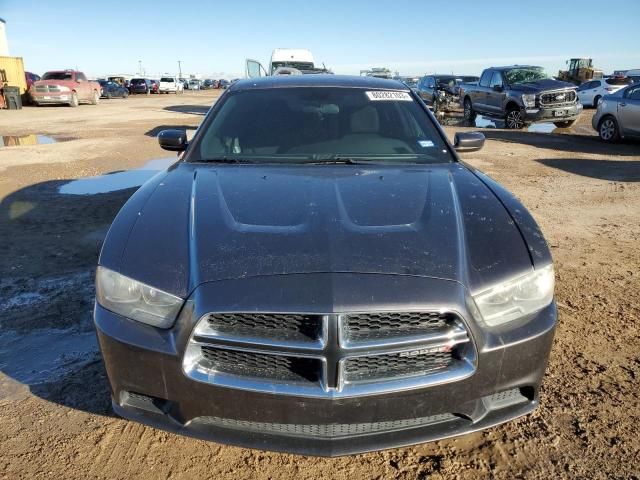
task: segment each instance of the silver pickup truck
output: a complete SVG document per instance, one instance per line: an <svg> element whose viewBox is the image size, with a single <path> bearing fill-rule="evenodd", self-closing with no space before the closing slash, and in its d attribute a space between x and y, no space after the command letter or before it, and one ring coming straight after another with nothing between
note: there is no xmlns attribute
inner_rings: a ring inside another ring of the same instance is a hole
<svg viewBox="0 0 640 480"><path fill-rule="evenodd" d="M575 85L549 78L540 66L508 66L506 67L492 67L483 71L480 81L476 84L464 84L460 91L460 101L464 111L464 116L467 121L474 121L477 114L503 120L508 129L520 129L531 123L542 122L554 123L558 128L568 128L574 124L583 108L578 101Z"/></svg>

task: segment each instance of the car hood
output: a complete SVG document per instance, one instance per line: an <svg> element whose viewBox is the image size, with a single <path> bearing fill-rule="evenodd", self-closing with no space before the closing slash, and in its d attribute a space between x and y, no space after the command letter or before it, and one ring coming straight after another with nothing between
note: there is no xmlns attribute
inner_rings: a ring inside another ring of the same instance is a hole
<svg viewBox="0 0 640 480"><path fill-rule="evenodd" d="M524 93L534 93L551 90L572 89L577 89L576 85L567 82L550 79L543 79L537 81L524 83L516 85L512 85L509 89L514 90L521 91Z"/></svg>
<svg viewBox="0 0 640 480"><path fill-rule="evenodd" d="M40 80L32 83L35 86L44 86L49 85L62 86L73 87L77 84L73 81L69 80Z"/></svg>
<svg viewBox="0 0 640 480"><path fill-rule="evenodd" d="M270 275L317 273L347 273L409 275L461 282L473 292L532 269L531 259L523 238L509 213L490 189L471 171L458 163L420 166L359 166L337 165L295 166L213 165L178 163L167 173L156 177L137 192L119 214L105 241L99 263L133 278L183 297L201 283L221 280Z"/></svg>

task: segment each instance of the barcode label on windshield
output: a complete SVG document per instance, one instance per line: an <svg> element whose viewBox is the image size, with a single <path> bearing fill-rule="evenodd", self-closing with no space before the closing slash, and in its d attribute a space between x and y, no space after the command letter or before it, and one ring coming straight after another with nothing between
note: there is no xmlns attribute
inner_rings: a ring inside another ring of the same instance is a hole
<svg viewBox="0 0 640 480"><path fill-rule="evenodd" d="M394 91L367 91L366 94L370 101L412 101L412 97L408 92Z"/></svg>

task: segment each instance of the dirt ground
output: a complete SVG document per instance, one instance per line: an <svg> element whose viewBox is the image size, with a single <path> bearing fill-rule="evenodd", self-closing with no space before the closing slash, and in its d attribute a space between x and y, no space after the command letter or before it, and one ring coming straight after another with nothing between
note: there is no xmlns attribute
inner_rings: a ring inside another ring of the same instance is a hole
<svg viewBox="0 0 640 480"><path fill-rule="evenodd" d="M148 161L169 156L158 147L154 135L165 127L195 129L218 92L188 92L183 95L140 97L104 101L98 106L26 108L18 112L0 111L0 135L46 134L61 142L0 148L0 479L249 478L273 479L502 478L640 478L640 397L640 144L603 145L590 129L591 110L586 110L575 128L544 133L483 129L488 140L482 151L465 155L466 160L504 184L524 202L544 230L555 260L560 321L537 412L497 428L449 440L388 451L332 459L305 457L235 448L181 437L117 418L111 411L107 383L91 326L93 295L92 276L101 239L117 211L135 189L130 188L91 195L61 194L59 188L95 188L94 180L67 185L73 179L135 169L136 179L148 174ZM105 179L131 181L130 172L111 175ZM448 135L468 128L447 126Z"/></svg>

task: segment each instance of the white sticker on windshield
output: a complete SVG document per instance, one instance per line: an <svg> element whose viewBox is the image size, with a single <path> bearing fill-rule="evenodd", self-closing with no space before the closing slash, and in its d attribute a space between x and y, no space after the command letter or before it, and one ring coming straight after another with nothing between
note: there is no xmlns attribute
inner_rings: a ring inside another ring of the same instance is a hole
<svg viewBox="0 0 640 480"><path fill-rule="evenodd" d="M396 91L390 91L379 90L375 91L367 91L366 94L370 101L411 101L413 100L411 96L408 92Z"/></svg>
<svg viewBox="0 0 640 480"><path fill-rule="evenodd" d="M419 140L418 142L421 147L426 148L430 147L434 147L434 142L429 140Z"/></svg>

